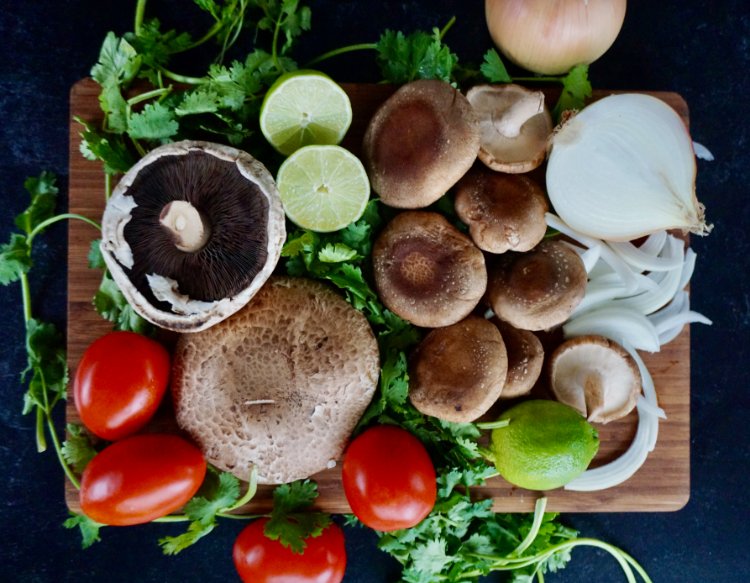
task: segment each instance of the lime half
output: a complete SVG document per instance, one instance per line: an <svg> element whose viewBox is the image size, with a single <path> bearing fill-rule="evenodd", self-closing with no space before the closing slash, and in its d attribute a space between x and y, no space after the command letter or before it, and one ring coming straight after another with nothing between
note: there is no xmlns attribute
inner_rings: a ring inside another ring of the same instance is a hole
<svg viewBox="0 0 750 583"><path fill-rule="evenodd" d="M280 167L277 177L277 185L285 212L288 218L298 226L318 232L329 232L339 230L361 217L368 201L370 193L370 186L366 170L358 158L342 147L336 146L320 146L314 145L301 148L288 157Z"/></svg>
<svg viewBox="0 0 750 583"><path fill-rule="evenodd" d="M262 132L271 145L284 155L289 155L301 147L312 144L335 145L342 140L352 121L352 108L348 96L342 88L326 75L313 71L294 71L283 75L269 88L261 107L259 123Z"/></svg>
<svg viewBox="0 0 750 583"><path fill-rule="evenodd" d="M498 472L510 483L532 490L550 490L564 485L585 471L598 450L599 444L598 433L579 412L568 406L551 400L532 400L523 402L504 412L498 420L509 420L509 425L492 431L492 450Z"/></svg>

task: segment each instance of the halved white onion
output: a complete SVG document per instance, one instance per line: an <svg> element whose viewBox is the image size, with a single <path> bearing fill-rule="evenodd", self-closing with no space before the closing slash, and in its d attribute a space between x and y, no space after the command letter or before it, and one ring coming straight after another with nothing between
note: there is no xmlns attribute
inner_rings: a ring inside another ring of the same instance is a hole
<svg viewBox="0 0 750 583"><path fill-rule="evenodd" d="M665 229L685 229L697 234L706 234L710 229L704 221L704 209L695 196L696 165L693 145L686 127L679 115L668 104L657 98L642 94L629 93L608 96L586 107L554 133L546 174L546 184L553 209L572 228L586 235L610 241L628 241Z"/></svg>

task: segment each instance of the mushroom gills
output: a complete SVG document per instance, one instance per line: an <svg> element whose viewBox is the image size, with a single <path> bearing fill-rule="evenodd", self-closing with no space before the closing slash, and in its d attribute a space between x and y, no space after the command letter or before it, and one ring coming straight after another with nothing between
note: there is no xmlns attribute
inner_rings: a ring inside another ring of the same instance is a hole
<svg viewBox="0 0 750 583"><path fill-rule="evenodd" d="M233 163L194 150L186 155L162 157L139 173L128 192L134 197L136 205L123 233L133 252L134 262L130 277L142 294L158 302L147 281L147 275L157 275L177 282L180 293L194 300L208 302L234 296L251 282L264 264L267 254L267 233L263 226L268 212L268 202L256 185L245 178ZM186 223L182 232L177 228L180 221ZM165 310L172 307L159 302Z"/></svg>
<svg viewBox="0 0 750 583"><path fill-rule="evenodd" d="M636 363L624 349L616 343L603 337L595 336L584 336L571 339L563 343L553 352L550 365L552 390L559 401L576 409L591 422L606 423L624 416L633 409L641 389L641 379Z"/></svg>

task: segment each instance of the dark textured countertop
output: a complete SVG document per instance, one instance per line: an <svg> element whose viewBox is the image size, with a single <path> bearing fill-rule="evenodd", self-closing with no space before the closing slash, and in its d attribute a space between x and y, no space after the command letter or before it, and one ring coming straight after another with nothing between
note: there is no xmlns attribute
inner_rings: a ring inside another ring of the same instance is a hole
<svg viewBox="0 0 750 583"><path fill-rule="evenodd" d="M663 0L659 2L631 1L622 33L610 51L590 69L595 88L678 91L689 103L693 138L710 148L717 160L699 163L698 194L716 228L710 237L691 241L699 259L692 285L692 306L712 319L714 325L692 327L691 497L685 509L672 513L594 514L565 515L565 521L581 531L582 536L599 537L623 548L639 560L656 582L745 582L750 576L750 562L744 545L750 536L746 490L750 433L747 366L750 361L750 293L748 289L750 206L745 205L750 178L746 148L750 143L746 106L750 89L750 9L744 0ZM214 533L177 557L163 557L155 540L175 530L164 525L105 529L102 542L82 552L77 533L64 530L63 475L52 452L36 453L33 418L21 416L22 392L17 376L25 365L20 287L1 287L0 355L0 461L4 476L0 482L0 580L26 582L171 582L236 580L231 560L231 545L242 524L222 523ZM124 32L130 28L135 1L39 0L7 3L0 13L0 132L3 154L0 158L0 228L5 242L14 216L28 204L22 180L46 168L59 176L64 209L68 158L68 90L75 81L89 73L106 31ZM300 61L339 45L374 40L385 27L407 31L443 25L454 14L458 20L445 40L463 61L477 61L490 45L480 0L387 1L312 0L313 29L300 45ZM37 240L32 288L34 312L65 329L66 228L59 224ZM349 558L346 582L397 581L399 568L374 547L374 536L364 531L346 530ZM596 582L625 581L615 561L599 551L576 549L571 565L560 574L547 576L550 582ZM377 78L370 56L361 54L332 61L326 70L340 81L371 81ZM160 14L167 25L185 18L179 6L190 2L152 0L150 9Z"/></svg>

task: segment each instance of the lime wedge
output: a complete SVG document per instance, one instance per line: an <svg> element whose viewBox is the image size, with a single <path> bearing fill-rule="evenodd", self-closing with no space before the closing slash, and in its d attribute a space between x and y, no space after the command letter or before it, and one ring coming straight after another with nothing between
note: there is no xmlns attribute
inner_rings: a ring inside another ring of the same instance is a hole
<svg viewBox="0 0 750 583"><path fill-rule="evenodd" d="M261 107L259 123L262 132L270 144L282 154L289 155L304 145L317 144L337 144L342 140L352 121L352 112L350 100L344 90L330 78L322 73L311 71L293 71L283 75L269 88Z"/></svg>
<svg viewBox="0 0 750 583"><path fill-rule="evenodd" d="M285 160L278 171L277 184L283 206L288 218L298 226L318 232L329 232L341 229L362 216L370 194L370 186L366 170L358 158L340 146L313 145L300 148Z"/></svg>

